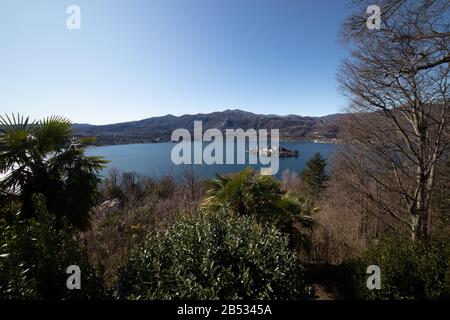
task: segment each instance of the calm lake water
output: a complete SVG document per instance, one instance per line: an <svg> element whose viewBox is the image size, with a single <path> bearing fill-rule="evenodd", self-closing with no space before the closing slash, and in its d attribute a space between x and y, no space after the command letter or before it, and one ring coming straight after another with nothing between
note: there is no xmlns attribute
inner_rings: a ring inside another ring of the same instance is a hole
<svg viewBox="0 0 450 320"><path fill-rule="evenodd" d="M160 177L166 174L171 174L178 178L186 168L193 168L199 176L206 178L215 176L218 173L228 173L237 172L248 166L258 169L261 167L268 167L269 165L254 164L249 164L251 160L256 160L255 156L247 153L246 156L245 164L216 164L210 165L204 164L184 165L175 165L171 159L171 152L176 143L167 143L143 144L116 145L110 146L91 147L87 149L86 155L104 156L109 162L108 166L102 174L107 175L109 169L114 167L123 172L135 172L139 174L156 177ZM280 146L292 150L296 150L300 153L298 158L279 158L279 170L277 176L280 179L283 171L287 169L292 171L299 172L304 168L307 161L317 152L321 153L325 158L329 158L338 147L336 144L328 144L308 142L281 142ZM224 142L224 160L225 156L226 145ZM204 143L203 148L208 145ZM235 151L238 146L234 146ZM249 150L247 145L245 150ZM236 152L234 152L236 158Z"/></svg>

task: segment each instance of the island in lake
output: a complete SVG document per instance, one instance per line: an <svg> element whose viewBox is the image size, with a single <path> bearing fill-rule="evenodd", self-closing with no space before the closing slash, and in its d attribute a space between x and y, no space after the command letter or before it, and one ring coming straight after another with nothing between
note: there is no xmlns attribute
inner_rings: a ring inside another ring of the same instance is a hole
<svg viewBox="0 0 450 320"><path fill-rule="evenodd" d="M298 150L290 150L286 148L282 147L278 148L276 147L272 147L274 148L254 148L249 150L249 153L259 155L270 157L272 156L277 157L291 157L298 158L299 154Z"/></svg>

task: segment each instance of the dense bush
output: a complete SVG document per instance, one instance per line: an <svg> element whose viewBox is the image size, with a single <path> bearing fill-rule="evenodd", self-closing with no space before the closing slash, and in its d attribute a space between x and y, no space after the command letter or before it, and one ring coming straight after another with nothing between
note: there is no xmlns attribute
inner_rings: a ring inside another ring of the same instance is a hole
<svg viewBox="0 0 450 320"><path fill-rule="evenodd" d="M60 228L56 229L56 218L46 211L43 198L34 196L34 206L38 211L38 215L34 218L14 223L7 223L4 219L0 221L0 299L96 299L103 298L105 294L103 283L100 273L89 264L85 249L74 239L74 229L66 223ZM71 265L78 265L81 270L81 290L68 290L66 284L67 279L70 275L66 274L67 267Z"/></svg>
<svg viewBox="0 0 450 320"><path fill-rule="evenodd" d="M369 248L358 261L346 265L351 267L353 274L347 273L347 280L351 280L349 285L351 298L375 299L450 299L450 245L446 243L434 243L429 245L419 242L413 242L393 238L389 238ZM365 268L370 265L376 265L380 267L381 275L381 290L368 290L366 286L368 275Z"/></svg>
<svg viewBox="0 0 450 320"><path fill-rule="evenodd" d="M304 197L300 197L295 193L282 190L281 183L271 176L257 174L252 168L248 167L237 174L225 175L219 175L208 183L209 187L206 198L201 205L203 209L210 211L215 211L225 206L229 208L234 212L251 217L262 223L271 223L284 233L288 234L290 241L290 247L297 248L310 248L310 234L314 221L312 216L317 210L309 199Z"/></svg>
<svg viewBox="0 0 450 320"><path fill-rule="evenodd" d="M249 217L238 216L224 208L214 213L198 213L192 217L183 219L165 232L150 235L143 245L132 253L127 265L121 272L119 283L119 297L131 299L299 299L310 298L310 292L304 281L302 268L295 255L288 247L288 239L273 228L259 225Z"/></svg>

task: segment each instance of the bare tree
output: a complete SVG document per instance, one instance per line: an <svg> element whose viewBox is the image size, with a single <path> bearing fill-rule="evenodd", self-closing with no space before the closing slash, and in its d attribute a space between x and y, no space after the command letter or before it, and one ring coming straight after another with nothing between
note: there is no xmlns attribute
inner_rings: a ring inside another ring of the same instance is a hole
<svg viewBox="0 0 450 320"><path fill-rule="evenodd" d="M344 63L338 77L344 94L349 98L351 109L354 113L348 127L349 141L354 147L352 159L353 171L360 175L359 189L382 210L409 229L412 239L420 238L428 241L430 237L431 214L430 209L432 193L437 166L449 142L448 110L449 104L450 37L449 10L450 2L446 0L426 0L420 1L386 0L380 4L382 15L380 30L369 30L366 26L367 15L365 10L368 2L358 1L360 11L349 18L343 28L342 37L350 46L351 55ZM385 197L374 185L382 187L382 191L399 197L399 205L394 205L391 197Z"/></svg>
<svg viewBox="0 0 450 320"><path fill-rule="evenodd" d="M204 185L204 181L199 174L194 168L194 166L184 167L182 173L181 188L184 195L186 206L185 210L190 212L194 212L197 208L200 202L204 195L205 189Z"/></svg>

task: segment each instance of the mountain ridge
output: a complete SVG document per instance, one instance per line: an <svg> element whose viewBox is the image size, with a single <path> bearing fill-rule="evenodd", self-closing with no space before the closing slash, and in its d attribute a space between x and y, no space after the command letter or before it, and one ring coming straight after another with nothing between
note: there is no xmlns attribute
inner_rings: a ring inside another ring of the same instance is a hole
<svg viewBox="0 0 450 320"><path fill-rule="evenodd" d="M171 138L172 131L178 128L184 128L192 132L194 121L202 121L203 130L217 128L223 132L227 129L235 129L240 128L244 130L252 128L256 130L263 129L280 129L280 139L286 141L319 140L325 142L336 142L339 130L339 123L345 115L340 113L319 117L303 116L291 114L290 115L258 114L238 109L226 109L228 110L209 113L187 114L179 116L168 114L164 116L152 117L139 120L103 125L79 124L73 124L74 133L78 136L89 136L97 138L97 145L168 142Z"/></svg>

